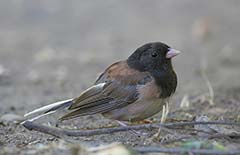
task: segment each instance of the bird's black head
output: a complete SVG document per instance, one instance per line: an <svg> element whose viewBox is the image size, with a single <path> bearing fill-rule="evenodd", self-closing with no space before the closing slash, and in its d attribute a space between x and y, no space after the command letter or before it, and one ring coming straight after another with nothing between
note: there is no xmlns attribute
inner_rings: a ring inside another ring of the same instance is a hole
<svg viewBox="0 0 240 155"><path fill-rule="evenodd" d="M149 43L142 46L135 51L127 60L128 65L132 68L136 69L142 72L149 72L155 78L156 82L162 89L162 97L167 97L169 96L175 91L177 83L177 78L175 72L174 72L172 67L171 58L175 56L180 53L180 52L171 48L167 45L163 43L159 42L155 42L153 43Z"/></svg>
<svg viewBox="0 0 240 155"><path fill-rule="evenodd" d="M167 45L163 43L159 42L155 42L153 43L149 43L144 45L139 48L129 57L127 61L130 67L134 68L141 71L146 71L163 70L172 69L171 58L179 53L177 53L176 52L178 51L172 49ZM172 53L175 52L175 55Z"/></svg>

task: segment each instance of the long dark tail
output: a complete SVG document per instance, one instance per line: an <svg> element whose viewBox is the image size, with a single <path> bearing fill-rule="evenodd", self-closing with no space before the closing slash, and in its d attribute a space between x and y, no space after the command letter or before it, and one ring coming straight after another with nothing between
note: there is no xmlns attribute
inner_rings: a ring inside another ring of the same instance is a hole
<svg viewBox="0 0 240 155"><path fill-rule="evenodd" d="M24 117L30 121L32 121L38 119L42 117L50 114L62 109L69 107L72 103L74 99L70 99L66 100L57 102L51 104L34 110L24 115Z"/></svg>

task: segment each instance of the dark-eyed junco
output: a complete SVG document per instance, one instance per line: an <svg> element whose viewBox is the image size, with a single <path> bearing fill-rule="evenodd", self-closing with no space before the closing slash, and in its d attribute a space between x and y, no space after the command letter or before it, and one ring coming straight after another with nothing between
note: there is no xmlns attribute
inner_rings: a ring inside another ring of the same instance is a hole
<svg viewBox="0 0 240 155"><path fill-rule="evenodd" d="M61 120L65 120L87 115L99 114L99 113L108 118L120 121L140 121L150 117L161 111L163 106L169 99L176 89L177 83L177 77L170 59L179 54L180 52L161 42L154 42L143 45L139 48L126 60L117 62L108 67L97 79L94 85L83 92L79 97L63 101L57 102L35 110L25 115L27 117L32 116L33 120L41 116L58 111L60 109L67 108L70 112L59 119Z"/></svg>

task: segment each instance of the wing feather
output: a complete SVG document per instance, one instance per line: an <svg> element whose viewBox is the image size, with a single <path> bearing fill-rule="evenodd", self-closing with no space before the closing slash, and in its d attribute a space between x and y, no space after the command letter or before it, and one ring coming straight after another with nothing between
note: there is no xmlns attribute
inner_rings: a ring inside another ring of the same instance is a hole
<svg viewBox="0 0 240 155"><path fill-rule="evenodd" d="M137 88L139 87L139 85L145 84L144 81L148 82L152 80L149 78L149 74L144 72L140 72L129 68L126 62L118 62L107 68L105 72L96 80L95 86L91 87L82 93L78 98L74 99L73 104L68 109L73 111L63 116L60 120L64 120L73 118L86 115L90 115L99 113L103 113L119 108L126 106L136 101L139 96Z"/></svg>

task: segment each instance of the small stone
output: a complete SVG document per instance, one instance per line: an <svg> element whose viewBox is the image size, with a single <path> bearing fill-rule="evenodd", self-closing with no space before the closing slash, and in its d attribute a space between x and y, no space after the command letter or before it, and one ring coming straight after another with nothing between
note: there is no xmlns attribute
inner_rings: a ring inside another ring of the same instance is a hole
<svg viewBox="0 0 240 155"><path fill-rule="evenodd" d="M23 116L21 116L16 114L12 114L8 113L10 114L5 114L0 117L0 120L3 122L9 122L18 123L24 120Z"/></svg>
<svg viewBox="0 0 240 155"><path fill-rule="evenodd" d="M212 134L217 133L218 133L219 129L220 128L216 125L212 125L208 124L210 125L195 125L194 127L195 129L204 131L210 133L214 133ZM201 116L197 116L195 120L195 121L200 122L208 122L212 120L206 115L199 115ZM203 136L208 135L205 133L199 132L198 135Z"/></svg>
<svg viewBox="0 0 240 155"><path fill-rule="evenodd" d="M112 144L108 146L104 146L97 148L99 149L94 149L96 150L92 152L92 154L97 155L106 155L108 154L111 155L109 154L114 155L136 155L136 152L133 151L122 144Z"/></svg>

